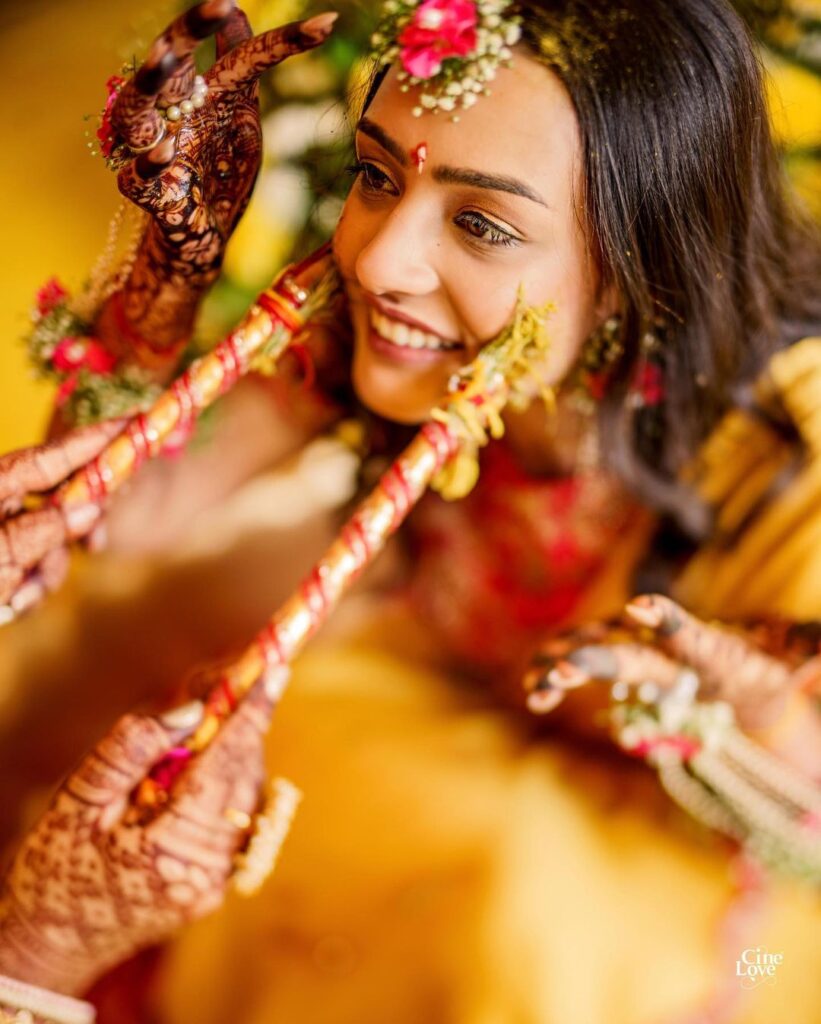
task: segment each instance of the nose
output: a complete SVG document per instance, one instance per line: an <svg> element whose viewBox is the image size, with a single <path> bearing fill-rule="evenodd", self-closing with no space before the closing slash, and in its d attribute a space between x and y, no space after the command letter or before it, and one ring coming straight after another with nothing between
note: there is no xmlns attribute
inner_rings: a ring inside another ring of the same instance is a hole
<svg viewBox="0 0 821 1024"><path fill-rule="evenodd" d="M432 258L435 247L434 225L427 224L424 214L413 209L413 203L406 198L376 221L373 232L357 257L355 271L358 282L363 289L371 294L397 301L403 297L428 295L436 291L440 283L439 275Z"/></svg>

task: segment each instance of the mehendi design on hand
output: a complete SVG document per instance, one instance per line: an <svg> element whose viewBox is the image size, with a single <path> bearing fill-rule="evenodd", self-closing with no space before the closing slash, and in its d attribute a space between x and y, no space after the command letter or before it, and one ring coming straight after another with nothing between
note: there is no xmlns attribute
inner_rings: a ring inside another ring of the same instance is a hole
<svg viewBox="0 0 821 1024"><path fill-rule="evenodd" d="M222 901L238 853L248 836L225 811L252 816L258 807L264 774L263 742L270 720L274 691L263 679L248 695L207 750L188 764L159 813L137 812L129 796L155 764L189 735L202 717L190 714L191 707L161 718L130 715L121 720L59 790L49 809L24 841L6 877L0 901L0 971L67 994L81 994L100 974L147 946L166 939L181 926L216 909Z"/></svg>
<svg viewBox="0 0 821 1024"><path fill-rule="evenodd" d="M697 674L699 699L730 702L742 727L758 727L773 720L806 670L806 658L788 660L764 649L753 634L701 621L663 595L642 595L626 605L627 627L613 623L592 623L547 641L536 654L523 681L529 708L540 713L552 711L562 702L568 692L596 681L639 689L643 685L659 694L678 685L683 671Z"/></svg>
<svg viewBox="0 0 821 1024"><path fill-rule="evenodd" d="M244 13L229 0L212 0L198 5L176 19L154 43L144 64L120 91L110 117L117 144L140 153L119 172L119 191L149 215L150 223L122 292L119 324L109 301L102 310L94 330L124 356L133 349L122 329L122 320L159 355L173 355L188 338L199 300L218 275L225 246L248 203L261 163L262 143L258 97L259 75L288 57L320 45L330 33L336 14L327 13L254 36ZM206 102L183 121L165 123L157 106L175 103L190 94L195 75L193 53L198 42L215 33L218 59L204 77L209 89Z"/></svg>
<svg viewBox="0 0 821 1024"><path fill-rule="evenodd" d="M662 650L670 657L696 671L700 679L699 695L704 698L725 700L734 706L741 724L749 726L764 724L780 710L791 688L791 667L759 649L748 636L722 625L706 623L691 615L670 599L661 595L646 595L636 599L627 606L627 613L636 621L652 629Z"/></svg>
<svg viewBox="0 0 821 1024"><path fill-rule="evenodd" d="M33 511L22 507L26 496L50 492L75 470L95 457L122 429L124 421L109 421L73 431L62 438L0 457L0 609L8 608L7 619L35 605L46 592L56 589L62 581L68 566L67 544L72 540L87 537L98 524L103 510L97 505L87 505L64 511L47 505Z"/></svg>

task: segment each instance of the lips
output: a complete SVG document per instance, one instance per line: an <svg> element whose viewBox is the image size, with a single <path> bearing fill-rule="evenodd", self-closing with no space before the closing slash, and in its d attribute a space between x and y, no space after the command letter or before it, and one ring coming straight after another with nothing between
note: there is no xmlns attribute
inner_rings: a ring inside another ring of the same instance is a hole
<svg viewBox="0 0 821 1024"><path fill-rule="evenodd" d="M399 361L416 363L434 361L447 356L464 347L461 343L446 338L425 328L420 322L399 313L391 316L373 302L369 302L369 338L372 348L379 353Z"/></svg>

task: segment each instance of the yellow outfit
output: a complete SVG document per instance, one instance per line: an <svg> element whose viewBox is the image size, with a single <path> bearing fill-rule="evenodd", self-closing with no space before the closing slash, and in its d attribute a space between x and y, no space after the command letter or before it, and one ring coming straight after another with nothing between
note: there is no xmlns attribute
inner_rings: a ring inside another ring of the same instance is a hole
<svg viewBox="0 0 821 1024"><path fill-rule="evenodd" d="M232 899L221 914L190 929L175 946L163 972L162 1001L171 1024L231 1021L240 1024L411 1024L653 1024L702 1020L694 1014L720 989L734 1009L725 1019L750 1024L821 1022L820 914L815 893L796 883L775 881L769 899L733 934L722 923L732 891L726 849L675 811L650 776L625 761L598 756L554 737L535 740L481 691L443 675L399 612L385 611L359 636L314 649L300 661L271 735L269 768L299 785L306 795L276 871L256 900ZM767 386L802 432L809 454L785 490L730 543L707 546L691 561L677 592L693 611L721 618L776 612L800 619L821 618L821 358L821 339L810 339L774 359ZM696 469L696 485L713 501L726 536L748 517L796 449L757 416L733 411L717 429ZM784 954L775 982L746 991L735 974L735 961L748 946ZM623 592L610 592L611 607L623 599Z"/></svg>

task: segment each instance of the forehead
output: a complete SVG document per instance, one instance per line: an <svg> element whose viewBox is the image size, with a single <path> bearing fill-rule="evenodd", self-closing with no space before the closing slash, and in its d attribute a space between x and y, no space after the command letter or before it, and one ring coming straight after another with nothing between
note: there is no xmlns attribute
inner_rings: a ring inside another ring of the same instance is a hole
<svg viewBox="0 0 821 1024"><path fill-rule="evenodd" d="M409 152L423 141L428 144L431 163L464 166L476 170L520 177L546 192L556 193L563 183L570 185L578 163L579 137L576 115L568 93L558 77L519 47L511 67L500 69L488 96L482 96L471 110L460 111L457 124L447 114L426 112L417 118L412 113L418 102L418 91L412 87L406 94L401 91L396 69L392 68L381 85L367 111L368 118L378 124Z"/></svg>

